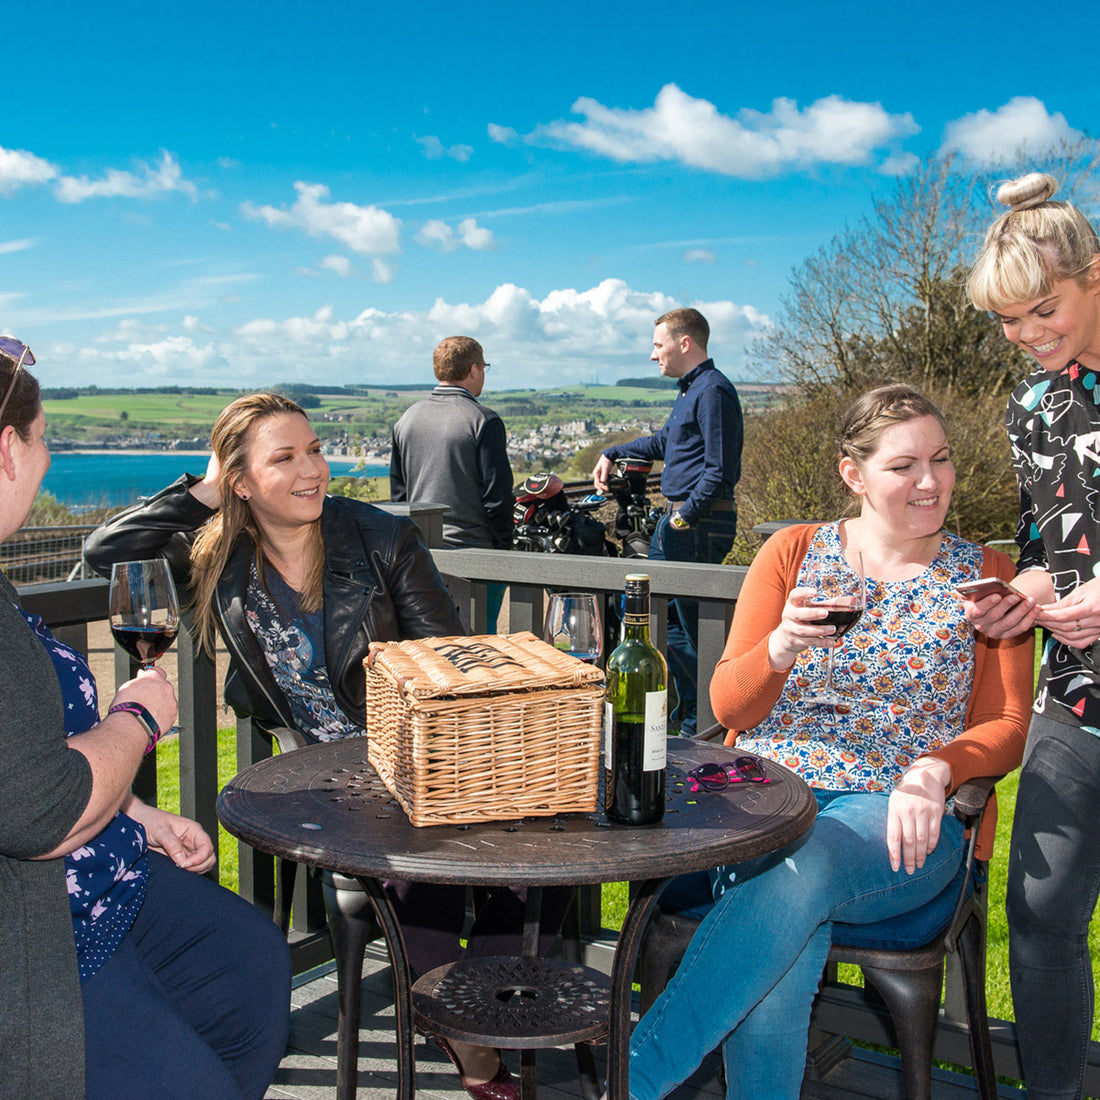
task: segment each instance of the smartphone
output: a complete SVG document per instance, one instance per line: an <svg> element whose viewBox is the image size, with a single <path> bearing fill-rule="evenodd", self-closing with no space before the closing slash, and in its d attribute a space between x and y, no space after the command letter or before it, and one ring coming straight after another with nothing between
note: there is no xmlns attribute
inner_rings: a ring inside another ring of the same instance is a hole
<svg viewBox="0 0 1100 1100"><path fill-rule="evenodd" d="M1022 594L1007 582L998 577L987 577L976 580L963 582L956 587L956 591L965 598L976 602L989 596L994 595L1006 596L1010 595L1022 598Z"/></svg>

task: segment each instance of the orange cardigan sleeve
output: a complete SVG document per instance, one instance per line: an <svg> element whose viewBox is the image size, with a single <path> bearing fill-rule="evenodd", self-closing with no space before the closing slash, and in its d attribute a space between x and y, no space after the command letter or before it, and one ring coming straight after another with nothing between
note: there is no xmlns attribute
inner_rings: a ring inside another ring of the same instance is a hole
<svg viewBox="0 0 1100 1100"><path fill-rule="evenodd" d="M768 638L781 619L788 593L794 586L800 565L813 534L822 525L812 524L784 528L766 540L752 561L738 597L727 642L710 684L710 696L713 711L718 721L731 730L751 729L764 720L778 700L789 673L772 670L768 655Z"/></svg>

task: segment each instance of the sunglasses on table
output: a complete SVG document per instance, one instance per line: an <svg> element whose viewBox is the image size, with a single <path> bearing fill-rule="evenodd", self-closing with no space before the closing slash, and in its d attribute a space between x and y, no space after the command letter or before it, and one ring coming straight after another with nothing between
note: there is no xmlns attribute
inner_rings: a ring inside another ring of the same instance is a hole
<svg viewBox="0 0 1100 1100"><path fill-rule="evenodd" d="M0 416L1 418L10 400L20 373L24 366L31 366L35 365L35 359L28 346L13 337L0 336L0 353L12 361L15 365L8 387L3 399L0 403Z"/></svg>
<svg viewBox="0 0 1100 1100"><path fill-rule="evenodd" d="M721 764L715 763L702 764L687 773L687 778L691 784L691 793L697 793L701 790L712 791L720 791L733 784L744 782L753 783L766 783L771 781L765 773L761 762L750 756L741 756Z"/></svg>

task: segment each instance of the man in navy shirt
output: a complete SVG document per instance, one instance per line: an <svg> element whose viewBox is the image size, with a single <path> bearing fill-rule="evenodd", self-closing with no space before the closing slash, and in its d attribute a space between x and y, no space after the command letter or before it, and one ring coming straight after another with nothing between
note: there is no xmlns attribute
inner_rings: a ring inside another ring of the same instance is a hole
<svg viewBox="0 0 1100 1100"><path fill-rule="evenodd" d="M669 311L656 320L652 360L657 362L663 375L677 379L679 391L666 424L658 433L606 449L592 474L596 489L605 493L614 460L625 457L664 461L661 489L668 502L668 513L659 521L649 549L649 559L721 564L732 545L736 527L734 488L739 478L743 435L742 415L737 392L708 356L709 324L698 310L687 308ZM671 721L679 721L682 735L692 735L696 731L698 604L695 600L672 600L669 607L668 658L679 701Z"/></svg>

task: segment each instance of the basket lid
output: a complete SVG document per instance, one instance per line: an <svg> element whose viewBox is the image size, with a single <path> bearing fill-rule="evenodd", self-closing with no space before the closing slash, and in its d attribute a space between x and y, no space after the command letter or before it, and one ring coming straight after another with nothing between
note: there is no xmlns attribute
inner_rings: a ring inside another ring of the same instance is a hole
<svg viewBox="0 0 1100 1100"><path fill-rule="evenodd" d="M505 635L457 636L371 643L365 663L370 668L381 667L394 677L403 693L422 698L450 695L484 694L509 690L593 686L603 682L603 672L548 644L528 631Z"/></svg>

